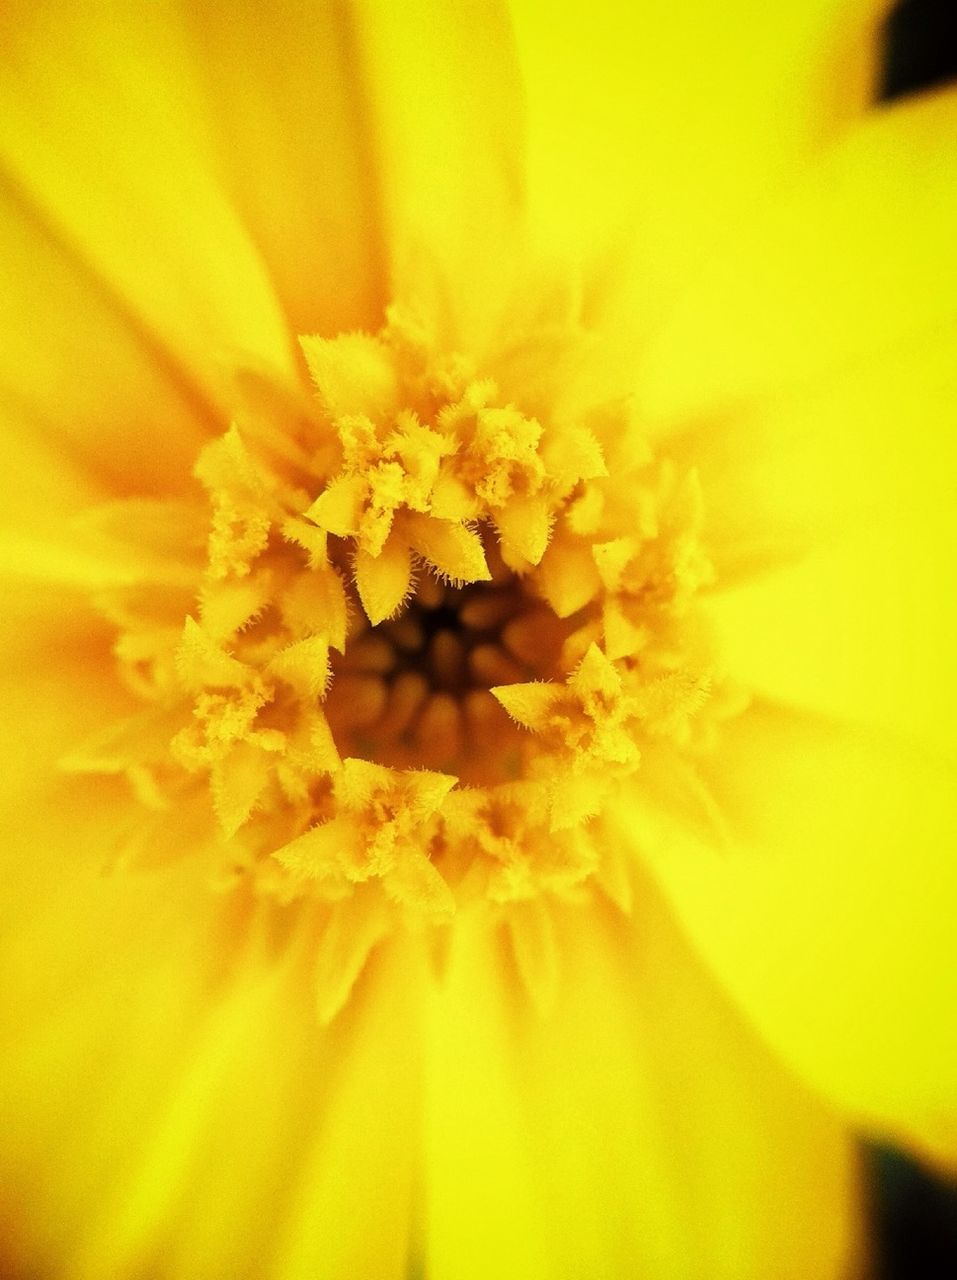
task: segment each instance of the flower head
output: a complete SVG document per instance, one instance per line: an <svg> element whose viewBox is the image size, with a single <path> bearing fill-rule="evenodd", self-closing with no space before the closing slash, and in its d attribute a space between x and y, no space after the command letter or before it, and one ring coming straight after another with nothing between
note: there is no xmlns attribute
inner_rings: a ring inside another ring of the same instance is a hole
<svg viewBox="0 0 957 1280"><path fill-rule="evenodd" d="M950 1153L947 1046L905 995L904 971L937 989L954 888L937 855L953 826L939 711L952 690L939 597L949 483L933 446L935 407L950 404L952 292L926 245L950 246L954 194L938 169L952 93L870 119L864 90L825 110L820 84L835 49L867 48L859 8L815 1L735 18L704 4L668 14L603 5L588 20L538 7L354 4L268 10L13 7L2 28L14 56L0 111L5 238L23 250L4 291L16 308L0 358L0 407L11 421L6 582L5 642L20 668L7 694L8 876L19 920L4 951L2 1179L12 1188L11 1268L95 1280L104 1276L401 1277L417 1265L434 1279L838 1275L860 1247L849 1116ZM910 970L886 967L873 939L898 913L911 948ZM889 731L925 744L915 770ZM930 879L897 855L905 834Z"/></svg>
<svg viewBox="0 0 957 1280"><path fill-rule="evenodd" d="M609 856L593 822L609 797L639 766L643 741L687 744L711 689L710 657L695 610L711 570L700 542L701 500L695 476L652 454L626 402L563 407L556 392L537 395L542 421L498 392L495 369L519 362L538 388L548 388L550 371L534 336L472 367L465 355L438 350L425 327L393 307L382 332L302 341L316 396L305 412L265 419L253 409L201 450L193 472L201 487L187 499L153 499L151 514L157 531L179 522L191 536L168 552L146 595L140 580L99 597L100 608L118 628L117 673L139 698L131 715L70 753L69 768L123 774L146 801L142 822L156 824L173 805L208 812L207 852L266 894L341 904L362 885L383 894L398 920L410 912L443 919L479 897L499 904L600 886ZM115 503L94 517L124 537L123 512ZM204 560L194 535L208 521ZM197 603L183 616L185 586Z"/></svg>

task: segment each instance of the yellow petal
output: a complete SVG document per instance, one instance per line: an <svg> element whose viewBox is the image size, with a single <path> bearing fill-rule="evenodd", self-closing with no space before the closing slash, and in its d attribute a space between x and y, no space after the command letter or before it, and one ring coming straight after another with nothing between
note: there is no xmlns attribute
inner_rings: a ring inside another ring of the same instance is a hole
<svg viewBox="0 0 957 1280"><path fill-rule="evenodd" d="M424 1271L436 1280L484 1280L492 1274L507 1280L545 1280L549 1276L546 1238L547 1224L537 1200L534 1154L528 1150L527 1114L511 1078L507 1059L510 1030L505 1020L503 1002L507 988L500 987L494 944L455 925L447 980L431 994L425 1044L424 1161L428 1232L424 1245Z"/></svg>
<svg viewBox="0 0 957 1280"><path fill-rule="evenodd" d="M343 862L356 860L364 847L362 832L347 818L339 817L313 827L276 851L274 855L284 866L305 879L335 879Z"/></svg>
<svg viewBox="0 0 957 1280"><path fill-rule="evenodd" d="M413 942L390 945L372 957L354 1017L342 1031L327 1064L314 1061L308 1086L326 1089L302 1163L285 1195L285 1223L280 1249L262 1272L269 1280L321 1276L334 1280L374 1277L379 1280L402 1280L408 1274L417 1169L420 1081L418 988L422 980L422 965Z"/></svg>
<svg viewBox="0 0 957 1280"><path fill-rule="evenodd" d="M408 802L413 812L420 817L426 817L436 812L451 789L456 785L457 779L453 776L428 770L415 770L408 778L409 791Z"/></svg>
<svg viewBox="0 0 957 1280"><path fill-rule="evenodd" d="M456 924L445 979L431 1001L426 1098L426 1198L430 1226L425 1270L437 1280L478 1280L492 1275L510 1280L541 1280L557 1276L712 1276L720 1280L842 1276L853 1263L857 1243L854 1152L838 1121L781 1067L736 1016L680 938L656 894L643 884L634 926L581 908L556 914L559 972L553 1010L537 1014L499 935L475 922Z"/></svg>
<svg viewBox="0 0 957 1280"><path fill-rule="evenodd" d="M0 465L4 479L2 526L23 536L28 532L48 536L58 529L62 531L68 517L96 503L100 495L90 478L66 456L63 449L56 449L40 431L24 423L22 414L0 399Z"/></svg>
<svg viewBox="0 0 957 1280"><path fill-rule="evenodd" d="M303 717L303 722L308 734L307 758L310 766L316 773L332 773L340 766L340 758L328 721L321 709L316 709Z"/></svg>
<svg viewBox="0 0 957 1280"><path fill-rule="evenodd" d="M70 1276L82 1280L130 1269L138 1259L155 1251L180 1255L190 1265L215 1248L216 1265L221 1265L224 1249L195 1200L183 1214L179 1204L194 1179L198 1179L213 1146L223 1156L232 1146L234 1162L242 1147L235 1142L236 1106L242 1107L248 1119L263 1107L263 1101L251 1095L268 1080L265 1029L271 1023L276 1034L274 1008L280 975L264 971L251 980L235 981L226 998L212 1008L191 1045L191 1053L167 1082L173 1086L154 1122L124 1135L135 1158L109 1188L105 1205L98 1204L85 1229L82 1242L70 1264ZM251 1201L249 1179L262 1178L261 1189L269 1184L260 1171L269 1162L258 1152L245 1160L245 1178L236 1178L237 1165L233 1163L232 1188L224 1178L226 1201ZM213 1200L211 1208L231 1237L244 1229L242 1216L233 1222ZM237 1250L238 1242L232 1237L225 1242L225 1253ZM164 1248L163 1237L167 1232L173 1238ZM286 1039L280 1027L279 1043ZM137 1138L143 1146L136 1152Z"/></svg>
<svg viewBox="0 0 957 1280"><path fill-rule="evenodd" d="M718 571L709 604L724 665L743 685L779 701L855 723L884 726L909 738L949 750L957 690L952 658L957 630L951 585L957 536L952 513L957 492L950 425L957 384L952 332L944 330L936 339L865 364L809 393L776 398L739 422L689 432L677 445L685 455L698 455L705 497L707 546Z"/></svg>
<svg viewBox="0 0 957 1280"><path fill-rule="evenodd" d="M29 497L36 518L53 485L65 511L79 506L80 494L70 495L67 479L85 465L94 476L128 485L135 480L141 493L183 486L212 413L164 350L156 335L131 318L124 300L82 258L14 185L0 182L0 234L5 248L0 258L0 319L4 340L0 347L0 379L6 450L14 456L16 440L43 439L28 487L11 484L11 493ZM80 490L91 488L89 479L80 483Z"/></svg>
<svg viewBox="0 0 957 1280"><path fill-rule="evenodd" d="M537 579L541 593L560 617L568 617L593 599L600 586L600 579L589 545L573 540L554 540L546 551L538 570Z"/></svg>
<svg viewBox="0 0 957 1280"><path fill-rule="evenodd" d="M415 1055L414 957L400 956L370 971L345 1027L321 1035L314 1021L313 938L298 952L268 942L269 922L254 913L237 933L237 915L209 893L191 860L149 877L92 875L109 828L102 808L72 809L61 789L32 804L3 802L3 876L8 924L0 943L5 988L0 1017L4 1068L0 1088L6 1203L18 1211L4 1235L4 1265L19 1273L37 1269L79 1280L157 1269L173 1275L212 1275L223 1268L238 1280L322 1273L338 1280L360 1275L402 1276L407 1248L414 1143ZM383 1230L371 1232L355 1212L356 1195L374 1209ZM249 1143L249 1126L271 1141Z"/></svg>
<svg viewBox="0 0 957 1280"><path fill-rule="evenodd" d="M473 489L453 475L440 473L432 490L430 505L430 511L437 519L460 521L475 519L480 514L481 504Z"/></svg>
<svg viewBox="0 0 957 1280"><path fill-rule="evenodd" d="M510 942L521 979L539 1014L546 1016L553 1011L557 999L560 965L554 928L550 908L538 898L528 902L516 903L510 907L507 922Z"/></svg>
<svg viewBox="0 0 957 1280"><path fill-rule="evenodd" d="M397 381L392 355L381 339L365 333L345 333L330 339L306 336L299 341L324 407L336 418L363 413L376 421L396 411Z"/></svg>
<svg viewBox="0 0 957 1280"><path fill-rule="evenodd" d="M867 107L882 1L791 0L765 7L746 0L716 6L705 0L679 5L631 6L609 3L586 12L575 5L544 7L535 0L517 0L513 7L516 36L528 91L530 223L552 252L597 258L598 273L613 249L616 281L622 279L632 255L636 306L622 318L632 333L648 329L680 282L692 279L703 256L738 233L767 195L785 186L821 145Z"/></svg>
<svg viewBox="0 0 957 1280"><path fill-rule="evenodd" d="M518 571L540 562L547 546L551 530L551 521L548 503L543 497L532 496L526 498L512 497L504 508L495 512L494 522L500 537L501 552L506 565Z"/></svg>
<svg viewBox="0 0 957 1280"><path fill-rule="evenodd" d="M285 619L295 631L307 634L319 634L327 638L331 647L343 652L347 627L347 606L344 586L340 577L330 566L313 571L310 575L300 575L282 596L282 608Z"/></svg>
<svg viewBox="0 0 957 1280"><path fill-rule="evenodd" d="M254 5L237 11L213 6L188 6L184 11L190 50L199 77L204 110L212 128L217 162L225 174L229 195L239 207L266 264L294 334L374 329L381 321L387 287L379 210L379 187L372 168L372 139L365 107L366 92L353 14L349 5L322 3L303 5L278 0L266 10Z"/></svg>
<svg viewBox="0 0 957 1280"><path fill-rule="evenodd" d="M231 656L205 632L193 618L187 616L181 642L177 652L177 668L186 687L197 692L206 686L220 686L230 688L241 688L248 680L250 668Z"/></svg>
<svg viewBox="0 0 957 1280"><path fill-rule="evenodd" d="M421 301L444 330L440 336L455 349L482 350L505 300L503 286L511 270L522 197L521 144L522 92L506 8L496 0L476 8L435 6L427 0L411 0L399 9L369 0L357 4L357 24L376 142L376 165L381 178L389 260L395 293Z"/></svg>
<svg viewBox="0 0 957 1280"><path fill-rule="evenodd" d="M715 588L722 591L794 562L874 520L895 516L903 524L926 503L948 502L954 490L949 424L957 382L953 358L954 329L944 328L933 339L878 356L821 383L771 398L744 411L691 424L670 438L667 448L679 465L693 461L700 478L704 514L703 541L715 569Z"/></svg>
<svg viewBox="0 0 957 1280"><path fill-rule="evenodd" d="M214 809L224 837L229 840L249 818L269 781L270 773L270 759L267 753L254 744L238 743L223 760L213 766L211 786Z"/></svg>
<svg viewBox="0 0 957 1280"><path fill-rule="evenodd" d="M363 505L368 493L368 482L363 476L355 474L335 478L324 490L308 509L307 516L323 529L341 537L354 536L357 532Z"/></svg>
<svg viewBox="0 0 957 1280"><path fill-rule="evenodd" d="M126 557L104 555L102 549L83 544L85 540L65 536L63 529L44 536L31 536L10 530L0 530L0 573L7 581L23 578L37 583L52 584L62 587L82 587L88 589L130 585L142 579Z"/></svg>
<svg viewBox="0 0 957 1280"><path fill-rule="evenodd" d="M40 591L32 584L25 596L6 590L4 627L0 632L0 692L6 712L0 719L0 758L3 762L1 794L12 794L18 786L41 787L55 776L65 755L102 736L142 708L118 682L111 665L104 667L101 656L108 637L84 599L73 599L62 591ZM94 789L88 800L94 809L102 798ZM17 828L10 827L11 842Z"/></svg>
<svg viewBox="0 0 957 1280"><path fill-rule="evenodd" d="M637 555L638 545L633 537L622 537L609 542L593 545L592 553L602 582L608 591L613 592L620 590L622 576L627 564Z"/></svg>
<svg viewBox="0 0 957 1280"><path fill-rule="evenodd" d="M400 537L392 536L386 543L379 556L373 557L361 549L356 553L355 574L356 587L364 610L372 625L376 625L397 612L411 590L411 561L408 547Z"/></svg>
<svg viewBox="0 0 957 1280"><path fill-rule="evenodd" d="M3 797L3 885L17 896L5 905L8 922L0 948L6 987L0 1013L4 1065L0 1102L9 1195L24 1211L5 1240L5 1263L17 1270L33 1267L64 1271L63 1237L70 1236L70 1264L114 1180L122 1177L163 1098L167 1069L178 1070L202 1003L204 928L195 868L143 878L99 875L105 848L129 813L112 796L109 809L69 782L37 788L43 753L32 749L33 790ZM39 688L32 699L34 718L44 711ZM61 731L70 713L60 708Z"/></svg>
<svg viewBox="0 0 957 1280"><path fill-rule="evenodd" d="M344 1007L374 948L387 935L389 924L383 902L377 893L357 890L333 908L318 945L315 963L316 1005L321 1025L328 1025Z"/></svg>
<svg viewBox="0 0 957 1280"><path fill-rule="evenodd" d="M392 870L385 884L386 891L393 900L433 920L447 918L454 914L455 906L453 894L447 882L427 857L406 853Z"/></svg>
<svg viewBox="0 0 957 1280"><path fill-rule="evenodd" d="M561 686L542 682L531 682L522 684L508 685L494 687L490 691L512 718L525 727L534 731L542 731L547 724L549 717L557 702L562 698L563 690Z"/></svg>
<svg viewBox="0 0 957 1280"><path fill-rule="evenodd" d="M953 585L957 535L952 506L926 500L919 509L900 511L839 535L799 562L713 598L711 610L726 670L749 688L779 702L856 725L879 726L920 746L952 754L957 695L954 654L957 649L957 613Z"/></svg>
<svg viewBox="0 0 957 1280"><path fill-rule="evenodd" d="M319 569L327 565L328 545L328 537L325 531L300 518L288 518L282 524L281 529L284 539L299 546L307 552L309 568Z"/></svg>
<svg viewBox="0 0 957 1280"><path fill-rule="evenodd" d="M826 152L789 196L758 212L731 249L702 270L659 335L639 373L644 413L660 423L728 410L785 388L808 387L851 368L857 360L894 358L899 349L937 338L941 326L957 319L957 260L952 233L957 207L953 170L957 159L957 92L946 89L871 115Z"/></svg>
<svg viewBox="0 0 957 1280"><path fill-rule="evenodd" d="M271 597L271 582L266 574L241 579L214 583L201 598L200 607L202 624L205 631L219 641L224 642L230 638L263 610Z"/></svg>
<svg viewBox="0 0 957 1280"><path fill-rule="evenodd" d="M343 769L336 779L336 794L349 812L359 812L373 804L375 796L388 793L394 781L395 776L389 768L360 758L346 758Z"/></svg>
<svg viewBox="0 0 957 1280"><path fill-rule="evenodd" d="M275 656L268 665L267 670L283 679L305 698L314 699L324 694L330 677L328 640L321 636L312 636L287 647Z"/></svg>
<svg viewBox="0 0 957 1280"><path fill-rule="evenodd" d="M175 502L141 499L101 503L75 514L69 510L84 488L73 479L68 464L64 466L62 493L67 509L50 505L38 496L45 488L42 474L19 496L16 492L16 471L10 477L11 493L4 505L10 527L0 527L0 571L8 577L92 588L150 583L192 588L196 572L188 566L191 559L195 564L202 541L195 510ZM36 439L24 438L13 425L14 441L8 442L8 453L13 467L29 458L40 468L47 461L59 470L60 459L52 458ZM23 511L31 494L35 494L31 510Z"/></svg>
<svg viewBox="0 0 957 1280"><path fill-rule="evenodd" d="M487 581L491 578L480 535L462 524L416 515L407 516L405 525L411 545L444 579L457 583Z"/></svg>
<svg viewBox="0 0 957 1280"><path fill-rule="evenodd" d="M611 602L605 606L603 617L604 643L605 651L611 661L615 661L638 652L647 637L647 633L630 621L616 602Z"/></svg>
<svg viewBox="0 0 957 1280"><path fill-rule="evenodd" d="M808 1080L862 1124L951 1160L957 1159L957 1047L950 1029L957 991L952 955L957 889L953 763L884 735L844 729L758 703L753 709L722 728L720 745L700 773L723 830L720 841L689 825L687 806L667 806L667 788L643 766L642 795L622 818L622 830L651 864L706 963L710 965L767 1039Z"/></svg>
<svg viewBox="0 0 957 1280"><path fill-rule="evenodd" d="M5 6L2 23L3 74L0 78L0 151L17 181L54 231L126 305L136 327L160 344L183 375L213 398L223 389L222 353L240 351L275 368L292 370L289 338L267 273L220 180L187 43L173 7L160 2L146 14L115 2L85 13L16 3Z"/></svg>

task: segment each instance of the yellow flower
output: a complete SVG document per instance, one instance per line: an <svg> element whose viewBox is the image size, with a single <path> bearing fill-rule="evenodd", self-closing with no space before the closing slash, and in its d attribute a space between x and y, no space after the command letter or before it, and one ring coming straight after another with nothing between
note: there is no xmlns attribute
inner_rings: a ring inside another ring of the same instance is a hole
<svg viewBox="0 0 957 1280"><path fill-rule="evenodd" d="M3 336L4 814L0 1130L4 1271L66 1277L489 1278L840 1276L864 1255L852 1125L890 1134L946 1161L957 1155L953 963L953 470L949 444L956 310L953 90L880 111L867 106L878 9L861 1L640 7L336 2L251 8L105 2L6 5L0 99Z"/></svg>

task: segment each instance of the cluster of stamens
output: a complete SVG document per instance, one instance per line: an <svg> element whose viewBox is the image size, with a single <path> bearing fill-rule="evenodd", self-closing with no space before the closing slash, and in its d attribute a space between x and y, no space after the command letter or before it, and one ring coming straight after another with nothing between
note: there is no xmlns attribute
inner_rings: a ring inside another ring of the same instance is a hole
<svg viewBox="0 0 957 1280"><path fill-rule="evenodd" d="M700 504L695 483L649 455L622 407L542 420L503 398L493 378L478 376L461 357L436 355L431 337L395 311L381 334L303 340L319 403L292 415L274 398L205 447L195 470L212 510L202 551L185 535L176 574L113 594L101 603L122 630L116 649L121 671L145 706L141 716L74 755L73 767L126 774L156 815L213 813L206 844L237 875L282 898L306 896L332 903L373 891L389 909L446 916L469 898L506 902L577 889L602 872L603 851L589 830L611 790L637 769L643 744L663 735L681 739L707 692L707 670L685 641L695 594L710 572L698 543Z"/></svg>

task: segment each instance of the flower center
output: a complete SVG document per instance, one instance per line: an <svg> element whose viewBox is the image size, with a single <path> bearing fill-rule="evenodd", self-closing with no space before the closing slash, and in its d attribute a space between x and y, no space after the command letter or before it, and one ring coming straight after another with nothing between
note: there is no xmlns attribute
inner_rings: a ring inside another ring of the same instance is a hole
<svg viewBox="0 0 957 1280"><path fill-rule="evenodd" d="M140 553L161 528L161 572L100 602L121 630L116 649L121 674L144 704L144 712L74 755L71 767L126 774L155 816L154 846L173 811L209 834L197 844L263 893L332 903L371 893L384 910L443 918L475 898L494 903L575 892L601 878L605 853L593 827L610 793L637 770L643 749L663 738L681 743L708 691L708 663L694 619L697 591L710 572L699 545L700 501L695 480L652 456L622 405L570 405L548 391L554 346L529 339L488 362L496 377L440 350L421 327L395 310L382 333L302 341L319 400L303 410L262 385L227 433L204 448L196 467L208 514L192 501L154 505L154 532L144 534L143 502L127 533ZM526 403L499 384L504 381L538 387ZM193 531L202 519L207 527L199 548Z"/></svg>
<svg viewBox="0 0 957 1280"><path fill-rule="evenodd" d="M523 777L528 738L491 691L495 688L559 676L562 647L575 627L529 593L519 578L498 562L492 580L454 588L428 573L422 576L410 601L397 617L374 626L362 615L342 654L332 658L332 679L325 709L335 739L344 755L361 757L397 769L429 768L456 775L462 785L489 786Z"/></svg>

